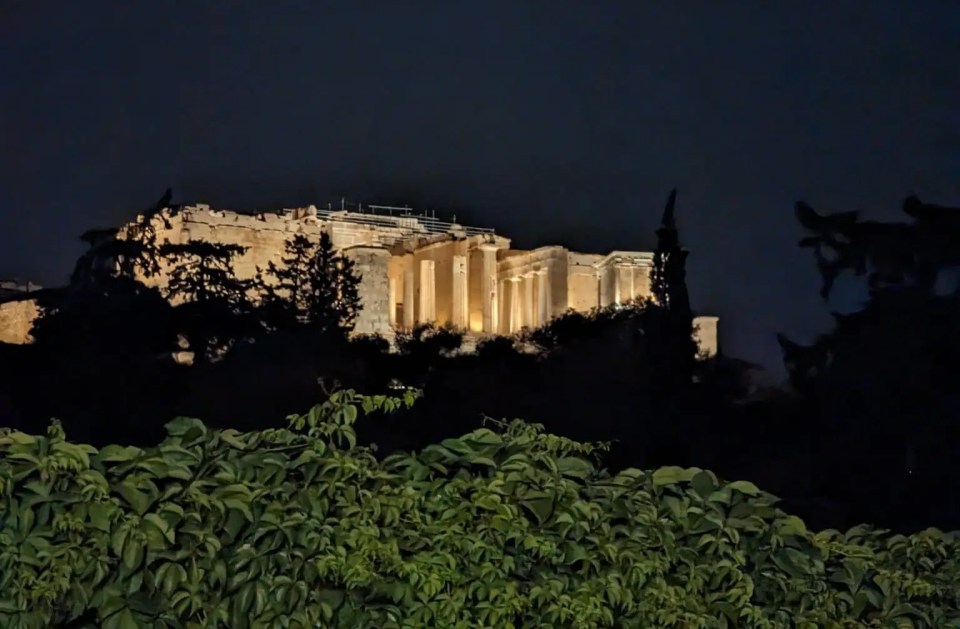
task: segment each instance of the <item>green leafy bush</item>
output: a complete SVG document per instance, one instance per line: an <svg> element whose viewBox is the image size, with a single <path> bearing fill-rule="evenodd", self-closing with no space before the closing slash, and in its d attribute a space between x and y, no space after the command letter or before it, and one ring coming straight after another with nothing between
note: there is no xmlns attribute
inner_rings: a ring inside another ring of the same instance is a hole
<svg viewBox="0 0 960 629"><path fill-rule="evenodd" d="M227 627L443 627L944 627L960 625L960 543L957 536L932 530L906 538L864 528L813 534L797 519L775 508L775 499L747 482L722 483L707 470L666 468L649 473L631 469L612 476L593 465L599 447L575 443L519 421L484 428L412 454L392 455L379 462L370 449L356 446L353 424L361 412L388 411L413 400L340 392L305 415L290 417L290 428L248 433L211 430L192 418L171 422L165 442L152 449L111 446L100 450L68 442L56 422L43 438L15 432L0 437L0 627Z"/></svg>

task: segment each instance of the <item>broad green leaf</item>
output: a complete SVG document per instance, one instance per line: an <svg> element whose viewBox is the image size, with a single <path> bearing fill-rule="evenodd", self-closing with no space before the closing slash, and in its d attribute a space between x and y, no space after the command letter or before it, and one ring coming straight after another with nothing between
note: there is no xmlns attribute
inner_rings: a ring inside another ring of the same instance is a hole
<svg viewBox="0 0 960 629"><path fill-rule="evenodd" d="M173 629L343 626L373 629L507 627L771 627L959 626L960 537L931 529L908 537L865 526L810 534L800 518L781 512L774 498L748 482L722 483L712 472L670 466L651 472L629 469L612 476L583 458L591 447L547 433L540 424L493 422L499 432L484 428L413 453L396 453L379 460L366 449L329 447L356 436L349 419L360 405L367 412L401 406L396 398L342 392L293 421L299 432L273 427L254 432L215 431L190 418L170 423L170 436L156 448L92 448L66 441L56 424L45 438L0 438L0 628L57 627L88 614L84 628L140 626Z"/></svg>
<svg viewBox="0 0 960 629"><path fill-rule="evenodd" d="M242 438L243 435L237 431L232 429L228 429L220 432L219 435L220 439L225 443L238 450L247 450L247 445Z"/></svg>
<svg viewBox="0 0 960 629"><path fill-rule="evenodd" d="M207 434L207 429L200 420L194 418L184 417L179 417L166 424L166 430L170 436L181 438L185 442L189 442Z"/></svg>
<svg viewBox="0 0 960 629"><path fill-rule="evenodd" d="M806 526L802 520L796 516L787 516L784 518L776 522L776 530L778 534L785 537L797 535L804 536L808 534Z"/></svg>
<svg viewBox="0 0 960 629"><path fill-rule="evenodd" d="M717 488L718 484L717 478L710 471L701 471L694 475L691 480L691 485L695 492L702 497L707 497Z"/></svg>
<svg viewBox="0 0 960 629"><path fill-rule="evenodd" d="M143 546L133 538L128 538L126 543L123 548L122 555L122 562L128 571L133 571L140 567L145 554L145 550Z"/></svg>
<svg viewBox="0 0 960 629"><path fill-rule="evenodd" d="M125 608L124 609L104 620L102 625L103 629L138 629L142 626L138 622L132 610Z"/></svg>
<svg viewBox="0 0 960 629"><path fill-rule="evenodd" d="M761 493L759 489L754 484L747 481L736 481L728 484L728 488L750 496L755 496Z"/></svg>
<svg viewBox="0 0 960 629"><path fill-rule="evenodd" d="M152 505L157 496L144 485L135 486L129 481L123 481L117 485L116 490L133 509L136 514L141 515L145 513Z"/></svg>
<svg viewBox="0 0 960 629"><path fill-rule="evenodd" d="M536 491L530 491L525 494L521 504L535 517L537 523L541 524L547 521L552 513L555 497L549 493Z"/></svg>
<svg viewBox="0 0 960 629"><path fill-rule="evenodd" d="M691 480L700 470L693 468L689 469L673 466L669 466L660 468L653 472L652 481L655 486L664 486L673 485Z"/></svg>
<svg viewBox="0 0 960 629"><path fill-rule="evenodd" d="M127 462L133 460L142 455L142 450L132 446L123 446L109 445L99 450L98 459L103 462L114 463Z"/></svg>
<svg viewBox="0 0 960 629"><path fill-rule="evenodd" d="M156 513L148 513L143 517L144 522L154 527L171 544L175 543L175 532L166 520Z"/></svg>
<svg viewBox="0 0 960 629"><path fill-rule="evenodd" d="M594 466L589 462L583 459L572 457L561 457L556 460L557 469L559 473L565 476L581 480L585 480L591 477L595 472Z"/></svg>
<svg viewBox="0 0 960 629"><path fill-rule="evenodd" d="M117 509L115 505L111 503L91 503L87 505L88 517L92 526L101 531L107 533L110 531L110 519Z"/></svg>

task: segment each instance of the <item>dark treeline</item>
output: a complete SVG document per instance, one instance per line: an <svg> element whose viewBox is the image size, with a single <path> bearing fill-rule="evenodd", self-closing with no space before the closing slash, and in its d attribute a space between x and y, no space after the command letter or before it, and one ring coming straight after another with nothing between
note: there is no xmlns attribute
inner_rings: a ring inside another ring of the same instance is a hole
<svg viewBox="0 0 960 629"><path fill-rule="evenodd" d="M459 353L464 337L456 330L424 326L398 335L396 354L378 337L349 337L359 307L356 272L325 236L318 244L298 235L288 242L282 266L263 269L255 282L238 279L231 264L243 248L199 242L158 243L152 226L162 215L150 212L119 239L116 229L85 233L91 248L79 262L68 287L39 293L43 315L35 324L31 346L0 346L0 425L40 432L51 418L62 419L71 439L101 445L109 443L152 444L162 437L164 424L175 416L194 416L216 426L250 429L282 424L286 415L308 408L337 386L375 394L401 386L423 389L425 396L409 412L362 422L359 436L382 452L417 448L476 428L486 416L541 422L551 431L580 440L612 442L606 463L612 468L678 465L708 468L725 478L748 478L785 499L787 508L818 528L845 528L864 521L906 532L929 527L960 528L960 484L952 470L960 454L960 290L943 291L944 272L960 264L960 212L907 199L903 223L878 223L849 212L822 214L798 203L797 217L823 277L824 298L841 272L850 271L866 280L870 296L858 312L835 315L835 325L807 347L780 337L791 382L781 388L758 391L750 382L751 365L727 356L695 360L693 317L685 280L685 256L674 219L672 194L659 231L651 300L587 314L570 313L516 338L499 337L480 342L475 353ZM171 280L162 291L149 285L162 269Z"/></svg>

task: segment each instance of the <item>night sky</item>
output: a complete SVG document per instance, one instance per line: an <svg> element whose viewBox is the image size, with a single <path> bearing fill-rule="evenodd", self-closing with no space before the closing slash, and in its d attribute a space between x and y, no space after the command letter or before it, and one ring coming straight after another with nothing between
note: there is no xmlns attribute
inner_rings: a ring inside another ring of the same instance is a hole
<svg viewBox="0 0 960 629"><path fill-rule="evenodd" d="M801 197L819 208L866 210L880 218L894 218L905 195L960 206L960 2L874 0L869 2L587 2L535 1L241 2L7 0L0 7L0 275L63 284L82 248L77 238L85 229L123 222L173 186L177 202L207 202L220 208L274 208L348 200L410 205L476 225L493 226L521 248L554 243L588 251L649 248L669 189L679 187L678 218L684 244L690 249L689 284L695 309L720 315L724 351L777 368L781 359L772 334L779 329L803 341L829 324L813 260L794 246L800 235L791 210Z"/></svg>

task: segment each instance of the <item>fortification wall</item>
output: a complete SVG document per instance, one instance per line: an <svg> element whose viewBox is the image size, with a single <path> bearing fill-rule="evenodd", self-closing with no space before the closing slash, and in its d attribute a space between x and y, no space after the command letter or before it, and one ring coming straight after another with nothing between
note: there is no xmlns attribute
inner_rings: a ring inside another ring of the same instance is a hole
<svg viewBox="0 0 960 629"><path fill-rule="evenodd" d="M222 244L233 244L246 248L245 252L236 258L234 267L238 278L251 279L271 264L280 264L286 242L299 233L316 244L324 232L328 233L335 248L342 249L358 246L392 246L415 232L413 228L358 224L343 220L325 220L317 218L316 208L300 208L280 213L267 213L251 215L215 210L203 205L186 207L177 212L166 211L150 219L160 242L183 243L193 240ZM165 283L168 266L161 276L149 281L155 285ZM121 231L121 238L129 233L129 227Z"/></svg>
<svg viewBox="0 0 960 629"><path fill-rule="evenodd" d="M210 209L206 206L190 206L175 212L166 211L149 219L157 235L158 243L168 242L178 244L194 241L243 246L246 250L234 260L234 270L239 279L252 279L260 276L273 264L281 267L286 242L296 235L302 235L316 245L323 233L328 233L335 248L342 251L354 261L361 278L360 293L362 308L357 320L356 333L390 332L389 295L387 264L390 255L386 247L394 245L417 230L408 221L399 220L400 227L357 224L342 220L324 220L317 218L316 208L301 208L278 213L250 215ZM162 263L159 276L140 279L149 285L165 287L172 267L169 263ZM129 234L129 227L121 231L121 238Z"/></svg>

